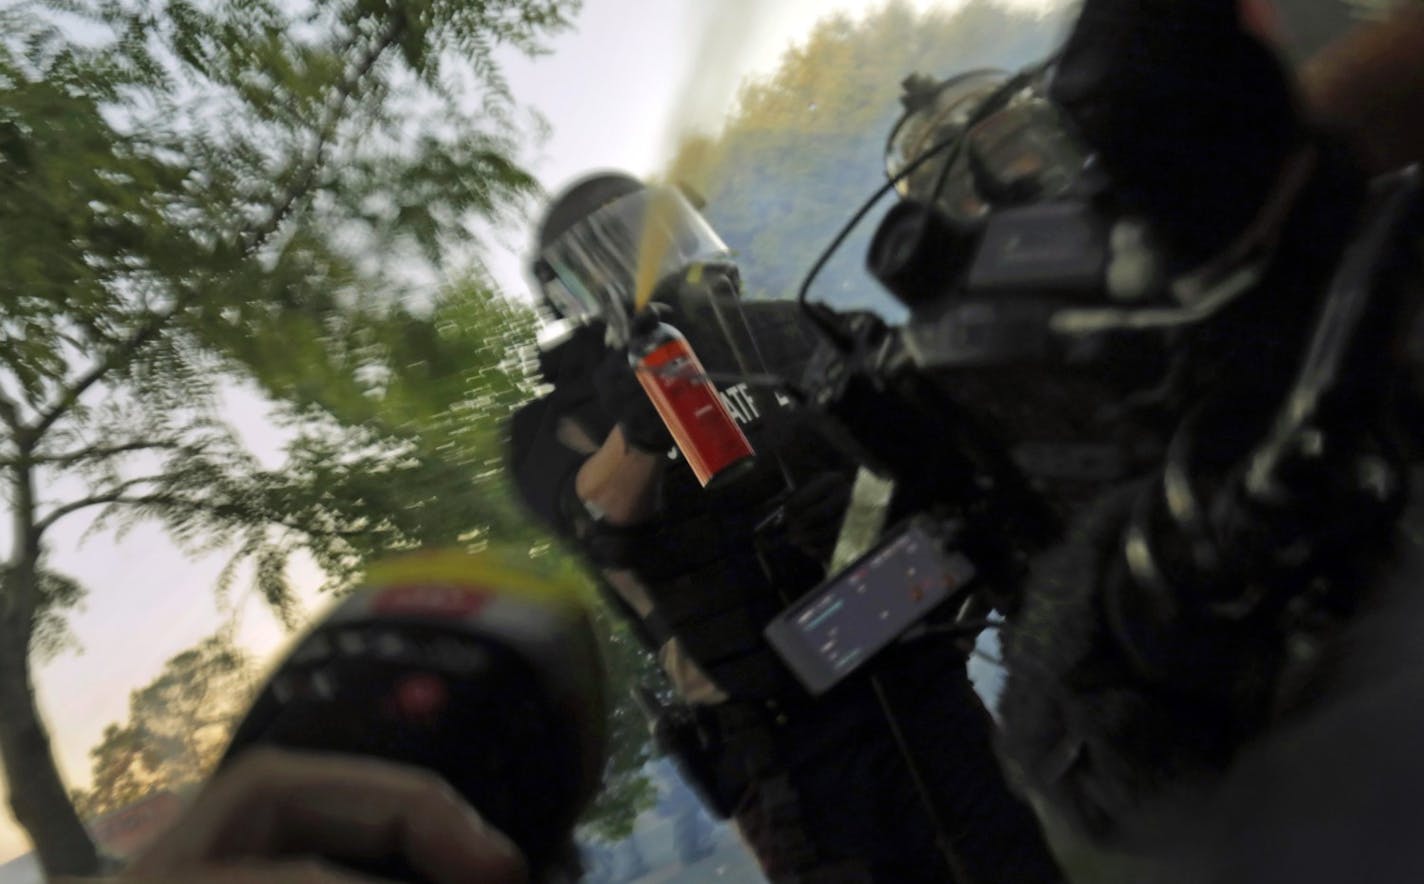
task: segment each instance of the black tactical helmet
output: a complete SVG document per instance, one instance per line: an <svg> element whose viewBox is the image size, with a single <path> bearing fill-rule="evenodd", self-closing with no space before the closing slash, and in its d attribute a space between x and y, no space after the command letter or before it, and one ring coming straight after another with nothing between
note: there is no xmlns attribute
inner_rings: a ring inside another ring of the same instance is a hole
<svg viewBox="0 0 1424 884"><path fill-rule="evenodd" d="M730 252L707 223L677 189L647 185L624 173L600 172L578 180L552 200L538 226L531 272L537 291L559 317L571 319L601 318L617 326L620 318L632 315L638 281L653 282L698 263L729 260Z"/></svg>
<svg viewBox="0 0 1424 884"><path fill-rule="evenodd" d="M598 172L580 179L567 187L548 204L539 225L537 235L537 249L541 252L573 226L603 206L621 197L644 190L646 186L636 178L620 172Z"/></svg>

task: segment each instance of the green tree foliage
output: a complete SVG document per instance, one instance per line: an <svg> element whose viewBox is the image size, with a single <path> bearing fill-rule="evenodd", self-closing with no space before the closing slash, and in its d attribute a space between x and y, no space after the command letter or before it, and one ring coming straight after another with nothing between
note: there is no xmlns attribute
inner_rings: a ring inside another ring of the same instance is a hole
<svg viewBox="0 0 1424 884"><path fill-rule="evenodd" d="M486 543L525 550L543 566L575 579L592 579L575 556L557 544L523 511L503 462L507 442L504 429L513 412L540 389L534 342L540 318L530 306L503 298L474 276L440 293L435 306L422 323L393 313L385 327L361 326L324 337L322 363L333 367L325 383L312 385L310 374L287 376L268 370L272 390L294 402L297 413L330 416L352 425L379 427L383 438L400 439L414 457L429 458L451 467L453 471L429 491L435 496L415 513L462 531L453 541L477 546ZM612 841L629 835L638 814L652 805L656 791L641 770L651 754L647 723L632 699L632 685L657 677L656 666L623 624L602 610L596 621L606 667L609 696L609 754L604 787L584 818L587 831ZM330 574L343 574L344 560L321 562ZM389 508L384 501L377 501L376 510Z"/></svg>
<svg viewBox="0 0 1424 884"><path fill-rule="evenodd" d="M584 817L582 828L587 833L605 841L615 841L631 836L638 814L654 805L657 796L656 788L644 772L644 765L652 758L653 748L645 715L632 699L632 688L657 677L656 663L634 640L628 627L604 611L598 620L601 645L610 687L608 726L609 754L603 787Z"/></svg>
<svg viewBox="0 0 1424 884"><path fill-rule="evenodd" d="M129 805L143 798L156 788L155 783L156 776L146 763L142 736L137 730L111 723L104 729L100 743L90 750L94 786L89 790L75 790L71 796L77 811L86 818L91 818Z"/></svg>
<svg viewBox="0 0 1424 884"><path fill-rule="evenodd" d="M1066 8L1043 18L981 0L973 0L951 11L916 12L908 3L893 1L859 21L842 16L822 20L803 44L791 48L770 78L744 86L736 109L719 135L688 140L673 164L674 174L692 176L691 182L708 200L706 215L736 253L749 296L791 298L815 260L855 209L884 183L883 154L888 135L899 113L900 81L913 72L945 77L984 67L1015 69L1043 57L1067 30ZM811 295L839 306L865 306L894 311L874 280L864 270L864 257L878 216L871 215L831 261Z"/></svg>
<svg viewBox="0 0 1424 884"><path fill-rule="evenodd" d="M153 681L131 693L128 721L108 724L99 743L90 750L92 786L77 797L77 806L85 816L97 816L123 807L157 790L181 791L202 781L216 765L232 731L250 701L255 683L251 660L226 636L219 633L172 657Z"/></svg>
<svg viewBox="0 0 1424 884"><path fill-rule="evenodd" d="M12 808L51 874L92 872L95 857L56 772L30 683L30 655L63 641L61 612L83 592L46 563L47 532L74 513L101 513L110 519L155 518L191 550L229 544L279 611L291 605L284 561L296 548L307 549L340 582L373 550L457 539L505 516L475 503L478 476L381 420L347 421L358 397L419 386L410 364L393 364L442 329L425 316L395 305L424 266L457 259L469 245L469 220L507 218L535 185L509 158L522 127L494 57L503 46L534 52L542 35L563 25L576 0L328 0L308 3L271 0L48 0L7 5L0 13L0 487L10 524L0 566L0 748ZM251 382L298 402L281 413L289 439L285 464L265 465L219 416L226 385ZM345 412L318 406L314 389L337 390ZM364 347L362 358L344 363L345 345Z"/></svg>
<svg viewBox="0 0 1424 884"><path fill-rule="evenodd" d="M299 520L304 524L322 524L322 488L335 500L360 500L370 524L390 529L380 548L398 547L405 538L418 537L422 542L538 544L541 536L517 506L503 469L505 422L517 406L535 393L533 343L539 319L531 307L502 297L481 277L472 276L437 293L429 307L417 313L396 307L381 316L329 317L322 328L298 332L283 343L281 329L265 340L270 352L248 356L266 390L285 405L279 419L291 426L309 428L298 455L306 462L298 474L313 484L280 497L314 508ZM338 580L347 578L369 550L352 547L319 557L319 564ZM361 448L348 448L346 433L370 433L372 462ZM390 481L392 470L406 470L417 483ZM312 427L327 428L331 436L310 431ZM370 540L369 530L356 539Z"/></svg>

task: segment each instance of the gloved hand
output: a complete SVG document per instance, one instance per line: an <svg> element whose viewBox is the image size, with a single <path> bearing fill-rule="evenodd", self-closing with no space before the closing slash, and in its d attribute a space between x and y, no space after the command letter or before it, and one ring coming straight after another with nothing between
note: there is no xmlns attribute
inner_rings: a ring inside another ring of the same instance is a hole
<svg viewBox="0 0 1424 884"><path fill-rule="evenodd" d="M1236 0L1087 0L1059 61L1050 94L1094 149L1113 182L1115 196L1151 222L1154 229L1188 265L1201 262L1222 250L1246 229L1276 185L1283 163L1300 142L1302 130L1289 74L1272 51L1242 26Z"/></svg>
<svg viewBox="0 0 1424 884"><path fill-rule="evenodd" d="M788 540L805 554L823 564L829 561L835 547L852 490L852 478L837 472L823 472L814 476L794 489L783 506Z"/></svg>
<svg viewBox="0 0 1424 884"><path fill-rule="evenodd" d="M625 437L634 448L651 453L664 453L674 444L672 437L629 364L627 351L621 348L609 351L594 372L593 381L600 405L605 414L619 424Z"/></svg>

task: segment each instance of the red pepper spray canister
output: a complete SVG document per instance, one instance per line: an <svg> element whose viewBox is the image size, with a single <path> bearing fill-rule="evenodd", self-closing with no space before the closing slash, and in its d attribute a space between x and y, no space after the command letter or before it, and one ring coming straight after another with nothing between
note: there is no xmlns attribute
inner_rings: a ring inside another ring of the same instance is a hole
<svg viewBox="0 0 1424 884"><path fill-rule="evenodd" d="M736 423L685 337L676 329L648 313L637 322L629 347L629 359L641 384L667 427L677 446L703 487L715 481L724 481L753 464L755 453L748 439Z"/></svg>

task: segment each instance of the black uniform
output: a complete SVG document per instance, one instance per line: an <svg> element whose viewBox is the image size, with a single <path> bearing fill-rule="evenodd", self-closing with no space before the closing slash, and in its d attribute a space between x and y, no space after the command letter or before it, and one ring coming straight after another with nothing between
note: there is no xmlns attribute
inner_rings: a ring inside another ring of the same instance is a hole
<svg viewBox="0 0 1424 884"><path fill-rule="evenodd" d="M967 679L963 655L952 642L926 639L895 645L873 664L817 700L804 692L762 638L762 628L772 616L823 578L823 565L793 544L775 515L787 495L786 474L798 488L839 476L845 489L854 470L785 392L725 378L738 370L725 335L741 328L737 307L726 308L719 322L707 297L687 296L670 321L687 335L759 454L755 470L720 490L703 491L682 461L666 469L655 523L619 530L595 523L572 494L573 476L588 453L587 440L600 444L613 423L598 411L591 367L606 354L596 328L576 337L544 364L555 391L524 408L514 419L511 464L530 507L603 569L634 574L646 597L628 607L651 650L666 650L671 643L720 689L714 697L683 710L706 750L690 762L711 802L737 819L770 877L778 881L1059 881L1033 813L1006 789L990 744L990 721ZM791 302L755 302L742 305L771 373L795 378L815 343Z"/></svg>

